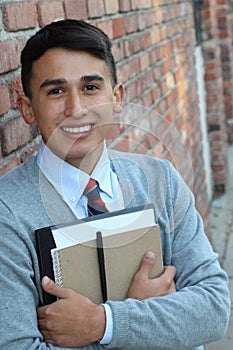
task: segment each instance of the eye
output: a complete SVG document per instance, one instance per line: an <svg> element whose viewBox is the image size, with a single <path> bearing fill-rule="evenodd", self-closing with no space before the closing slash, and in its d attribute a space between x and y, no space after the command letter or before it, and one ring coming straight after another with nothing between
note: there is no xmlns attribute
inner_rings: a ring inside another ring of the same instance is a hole
<svg viewBox="0 0 233 350"><path fill-rule="evenodd" d="M83 89L83 91L88 91L89 92L98 90L100 88L96 85L92 84L90 84L86 85Z"/></svg>
<svg viewBox="0 0 233 350"><path fill-rule="evenodd" d="M48 95L53 95L60 94L64 91L63 90L59 88L55 88L51 90L48 92Z"/></svg>

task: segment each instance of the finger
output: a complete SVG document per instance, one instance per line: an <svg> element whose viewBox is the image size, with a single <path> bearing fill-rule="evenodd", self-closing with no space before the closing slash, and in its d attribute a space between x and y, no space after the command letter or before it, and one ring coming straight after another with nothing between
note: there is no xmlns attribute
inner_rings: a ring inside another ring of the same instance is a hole
<svg viewBox="0 0 233 350"><path fill-rule="evenodd" d="M43 337L44 342L49 343L55 345L55 341L50 333L51 332L41 331L41 333Z"/></svg>
<svg viewBox="0 0 233 350"><path fill-rule="evenodd" d="M38 318L38 326L39 330L43 333L43 332L48 330L48 326L47 319L46 319L42 316L43 317ZM43 310L42 311L43 313Z"/></svg>
<svg viewBox="0 0 233 350"><path fill-rule="evenodd" d="M174 280L176 272L176 268L173 266L167 266L164 268L164 272L161 276L161 280L162 278L167 284L172 283L173 279Z"/></svg>
<svg viewBox="0 0 233 350"><path fill-rule="evenodd" d="M45 276L44 276L41 281L42 287L44 290L44 291L61 299L66 297L66 289L59 286L52 281L49 277Z"/></svg>
<svg viewBox="0 0 233 350"><path fill-rule="evenodd" d="M153 252L149 251L147 251L144 255L142 259L140 267L138 271L138 274L144 274L147 278L149 275L150 271L152 268L154 264L155 260L155 254Z"/></svg>

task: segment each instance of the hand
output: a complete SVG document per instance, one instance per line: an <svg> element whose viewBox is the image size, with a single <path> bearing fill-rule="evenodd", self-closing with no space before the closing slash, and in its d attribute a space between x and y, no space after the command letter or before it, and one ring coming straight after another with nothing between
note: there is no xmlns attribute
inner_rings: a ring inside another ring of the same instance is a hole
<svg viewBox="0 0 233 350"><path fill-rule="evenodd" d="M142 260L141 265L138 271L134 277L127 295L128 298L132 298L136 299L141 300L152 297L157 297L164 296L171 293L176 292L176 288L175 284L174 279L176 272L175 267L171 266L166 266L163 273L159 277L152 279L149 278L149 273L154 264L155 260L155 255L151 252L147 252L144 256Z"/></svg>
<svg viewBox="0 0 233 350"><path fill-rule="evenodd" d="M104 307L93 303L87 298L67 288L62 288L57 285L47 277L42 278L42 286L45 291L59 298L59 300L49 305L40 307L37 311L39 328L44 338L44 341L60 347L81 347L102 339L104 334L106 321Z"/></svg>

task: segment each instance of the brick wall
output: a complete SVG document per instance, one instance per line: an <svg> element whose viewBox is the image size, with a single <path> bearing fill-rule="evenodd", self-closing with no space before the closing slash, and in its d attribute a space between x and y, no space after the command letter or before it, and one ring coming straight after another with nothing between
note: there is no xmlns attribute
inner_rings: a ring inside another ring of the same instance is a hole
<svg viewBox="0 0 233 350"><path fill-rule="evenodd" d="M195 47L195 36L193 20L193 10L191 2L180 0L73 0L6 1L2 0L0 4L0 129L1 144L0 153L1 160L0 175L4 174L12 168L24 161L30 154L36 150L39 140L36 127L29 127L24 124L16 107L17 93L20 89L20 70L19 59L20 51L28 37L40 27L57 18L68 18L87 19L108 33L113 42L113 51L117 64L119 80L123 81L125 86L127 103L124 111L120 117L122 122L116 124L112 131L109 142L111 147L138 152L147 153L164 158L170 159L181 173L187 183L195 192L197 207L205 220L207 220L209 210L202 153L202 144L198 105L194 51Z"/></svg>
<svg viewBox="0 0 233 350"><path fill-rule="evenodd" d="M207 111L207 120L208 124L211 153L211 160L215 194L224 193L227 179L227 147L228 141L233 143L233 61L232 42L233 38L231 18L232 14L232 9L228 0L204 0L202 13L203 25L203 42L202 47L205 63L205 76Z"/></svg>

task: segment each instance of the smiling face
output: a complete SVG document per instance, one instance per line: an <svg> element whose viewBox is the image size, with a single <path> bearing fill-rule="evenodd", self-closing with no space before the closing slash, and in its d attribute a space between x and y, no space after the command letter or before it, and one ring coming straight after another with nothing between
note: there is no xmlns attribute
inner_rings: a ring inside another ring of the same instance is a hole
<svg viewBox="0 0 233 350"><path fill-rule="evenodd" d="M104 61L83 51L69 51L64 49L54 48L46 51L38 60L33 63L31 86L32 98L22 96L22 113L26 122L30 124L36 121L38 125L43 140L53 152L74 166L79 167L84 158L89 154L92 154L93 163L97 161L102 150L102 143L107 134L110 125L112 121L112 112L121 112L121 103L123 99L124 93L122 84L118 84L112 88L108 67Z"/></svg>

